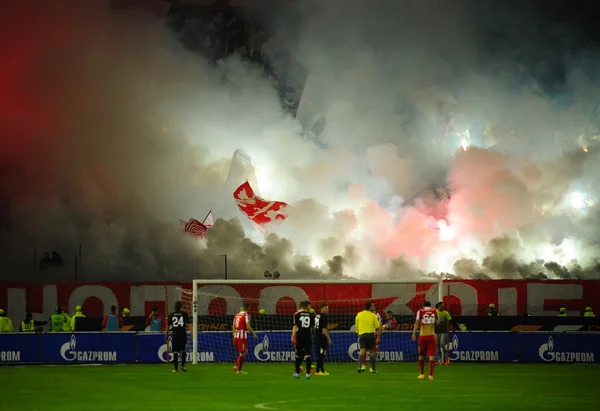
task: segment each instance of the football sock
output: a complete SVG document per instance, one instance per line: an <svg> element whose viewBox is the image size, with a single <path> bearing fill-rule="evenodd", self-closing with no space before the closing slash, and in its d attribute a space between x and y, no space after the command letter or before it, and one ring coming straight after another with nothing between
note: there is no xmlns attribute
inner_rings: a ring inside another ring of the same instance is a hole
<svg viewBox="0 0 600 411"><path fill-rule="evenodd" d="M245 358L241 355L239 355L238 360L239 364L238 366L238 370L242 370L244 359Z"/></svg>
<svg viewBox="0 0 600 411"><path fill-rule="evenodd" d="M376 353L375 355L371 355L370 361L371 365L371 367L374 371L376 368Z"/></svg>
<svg viewBox="0 0 600 411"><path fill-rule="evenodd" d="M317 372L322 371L320 372L324 372L324 356L323 354L319 354L318 356L317 363Z"/></svg>
<svg viewBox="0 0 600 411"><path fill-rule="evenodd" d="M301 363L302 363L302 358L300 357L296 357L295 362L295 373L297 374L301 371L299 371Z"/></svg>
<svg viewBox="0 0 600 411"><path fill-rule="evenodd" d="M310 357L306 357L306 363L307 367L306 374L310 374L311 370L312 362L312 357L308 356Z"/></svg>
<svg viewBox="0 0 600 411"><path fill-rule="evenodd" d="M181 364L182 368L185 367L186 363L186 354L188 354L184 351L182 351L180 355L181 357Z"/></svg>
<svg viewBox="0 0 600 411"><path fill-rule="evenodd" d="M174 369L178 369L179 354L178 352L174 352L173 355L173 359Z"/></svg>
<svg viewBox="0 0 600 411"><path fill-rule="evenodd" d="M366 359L367 355L365 353L364 357L362 357L361 363L362 367L364 367L366 363Z"/></svg>
<svg viewBox="0 0 600 411"><path fill-rule="evenodd" d="M434 360L430 360L429 363L429 375L432 376L433 376L435 364L435 362Z"/></svg>
<svg viewBox="0 0 600 411"><path fill-rule="evenodd" d="M419 359L418 362L420 373L420 375L423 375L424 373L424 359Z"/></svg>
<svg viewBox="0 0 600 411"><path fill-rule="evenodd" d="M366 361L366 353L364 356L359 354L358 365L359 370L363 365L364 367L364 361Z"/></svg>

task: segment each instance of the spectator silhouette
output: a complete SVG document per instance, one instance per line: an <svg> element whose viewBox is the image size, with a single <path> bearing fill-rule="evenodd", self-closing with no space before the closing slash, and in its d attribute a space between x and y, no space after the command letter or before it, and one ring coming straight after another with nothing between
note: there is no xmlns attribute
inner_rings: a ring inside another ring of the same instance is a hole
<svg viewBox="0 0 600 411"><path fill-rule="evenodd" d="M62 258L56 251L52 251L52 256L50 260L52 265L58 267L60 267L64 265L64 263Z"/></svg>
<svg viewBox="0 0 600 411"><path fill-rule="evenodd" d="M52 263L48 252L44 252L43 258L40 260L39 265L39 269L42 270L48 268Z"/></svg>

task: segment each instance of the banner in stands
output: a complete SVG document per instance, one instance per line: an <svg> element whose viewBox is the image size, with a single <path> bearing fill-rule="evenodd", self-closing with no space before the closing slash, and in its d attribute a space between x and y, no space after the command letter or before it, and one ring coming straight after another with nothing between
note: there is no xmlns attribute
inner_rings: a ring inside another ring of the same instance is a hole
<svg viewBox="0 0 600 411"><path fill-rule="evenodd" d="M56 364L65 363L69 364L96 363L136 363L136 334L127 332L107 333L97 332L99 333L60 333L26 334L21 333L11 334L3 334L0 339L0 363L43 363Z"/></svg>
<svg viewBox="0 0 600 411"><path fill-rule="evenodd" d="M525 362L568 363L596 363L600 362L600 335L591 333L578 333L574 334L558 333L524 333L519 333L519 339L520 361Z"/></svg>
<svg viewBox="0 0 600 411"><path fill-rule="evenodd" d="M209 285L201 287L198 308L199 315L231 315L237 312L242 302L249 302L251 314L262 308L269 314L290 314L295 310L300 300L307 299L316 304L327 300L332 314L354 314L361 310L366 299L373 299L381 311L392 310L396 316L412 316L421 303L427 298L433 303L438 301L437 284L288 284L276 281L266 284L237 284L233 282L222 285ZM83 283L77 282L37 284L2 282L0 286L0 305L15 324L19 324L27 312L32 312L35 320L48 320L57 305L67 306L71 313L76 305L81 305L87 317L100 317L107 313L111 305L116 305L119 309L130 308L132 316L147 316L153 306L158 306L161 312L165 312L165 285L170 306L182 297L180 288L190 288L192 283ZM492 281L460 280L446 282L444 286L445 302L452 314L466 316L485 315L489 304L494 303L502 316L521 315L526 313L532 316L556 316L560 307L566 307L569 317L580 317L585 307L597 305L597 297L600 293L600 281L578 281L574 280L554 281L498 280ZM191 306L189 297L182 300Z"/></svg>

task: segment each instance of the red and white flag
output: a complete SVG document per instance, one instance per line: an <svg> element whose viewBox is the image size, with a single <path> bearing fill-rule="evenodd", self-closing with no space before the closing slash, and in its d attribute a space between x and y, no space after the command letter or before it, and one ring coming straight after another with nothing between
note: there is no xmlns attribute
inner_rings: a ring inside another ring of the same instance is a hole
<svg viewBox="0 0 600 411"><path fill-rule="evenodd" d="M233 196L236 201L237 205L241 212L245 214L248 218L260 226L277 220L283 220L287 218L286 211L287 203L279 201L271 201L263 199L255 195L248 181L246 181L234 191Z"/></svg>
<svg viewBox="0 0 600 411"><path fill-rule="evenodd" d="M207 235L208 230L214 225L214 219L211 210L202 223L198 220L191 218L186 222L180 219L180 224L184 232L188 233L193 236L199 239L204 239Z"/></svg>

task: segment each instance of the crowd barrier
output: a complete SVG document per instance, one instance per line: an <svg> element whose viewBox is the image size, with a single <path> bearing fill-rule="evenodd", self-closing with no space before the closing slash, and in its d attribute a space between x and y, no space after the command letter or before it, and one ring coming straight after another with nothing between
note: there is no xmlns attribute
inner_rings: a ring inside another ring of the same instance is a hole
<svg viewBox="0 0 600 411"><path fill-rule="evenodd" d="M0 335L0 365L36 363L41 364L126 363L158 363L170 361L168 344L163 333L125 332L86 332L82 333L17 333ZM458 332L449 334L450 360L457 362L591 363L600 363L600 337L599 333L499 332ZM248 362L293 362L294 354L289 332L258 333L258 339L249 338ZM234 360L235 354L230 332L202 332L198 338L198 361L203 362L230 362ZM378 360L386 362L417 361L417 349L410 332L385 332L379 348ZM333 343L327 354L328 362L348 362L357 360L358 350L356 334L352 332L331 332ZM191 361L191 342L188 346L188 361Z"/></svg>

